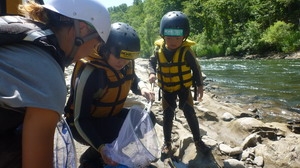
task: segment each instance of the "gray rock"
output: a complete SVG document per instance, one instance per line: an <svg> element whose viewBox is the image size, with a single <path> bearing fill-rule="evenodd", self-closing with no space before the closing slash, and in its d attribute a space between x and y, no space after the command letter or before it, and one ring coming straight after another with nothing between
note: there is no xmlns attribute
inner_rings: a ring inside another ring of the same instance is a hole
<svg viewBox="0 0 300 168"><path fill-rule="evenodd" d="M230 121L234 119L235 117L235 116L228 112L225 112L222 116L223 121Z"/></svg>
<svg viewBox="0 0 300 168"><path fill-rule="evenodd" d="M253 147L256 146L257 143L259 138L261 137L255 133L254 133L252 134L251 134L247 137L245 139L241 145L243 150L244 149L245 149L249 147Z"/></svg>
<svg viewBox="0 0 300 168"><path fill-rule="evenodd" d="M254 164L256 164L256 165L261 167L262 165L263 167L264 161L264 160L262 156L258 156L254 158Z"/></svg>
<svg viewBox="0 0 300 168"><path fill-rule="evenodd" d="M243 151L241 147L235 147L233 148L225 144L220 144L219 146L219 150L222 152L227 154L231 156L239 154L241 154Z"/></svg>
<svg viewBox="0 0 300 168"><path fill-rule="evenodd" d="M246 151L243 151L241 155L241 159L239 160L244 161L250 156L250 152L245 150Z"/></svg>
<svg viewBox="0 0 300 168"><path fill-rule="evenodd" d="M244 162L234 159L227 159L223 161L224 164L224 168L245 168Z"/></svg>

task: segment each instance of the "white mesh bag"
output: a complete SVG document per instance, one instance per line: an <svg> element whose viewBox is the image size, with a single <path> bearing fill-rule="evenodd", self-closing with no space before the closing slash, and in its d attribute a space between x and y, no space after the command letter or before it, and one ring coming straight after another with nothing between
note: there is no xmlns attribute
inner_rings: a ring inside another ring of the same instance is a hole
<svg viewBox="0 0 300 168"><path fill-rule="evenodd" d="M149 114L146 110L141 108L138 106L132 106L123 124L118 136L116 140L111 143L106 145L105 149L107 153L112 159L120 164L127 166L131 168L144 167L148 165L152 162L157 160L159 156L160 151L159 151L157 135Z"/></svg>
<svg viewBox="0 0 300 168"><path fill-rule="evenodd" d="M62 167L71 168L76 168L76 151L73 138L70 129L67 124L64 118L62 118L57 124L57 125L54 136L54 148L53 150L54 158L53 160L54 168L64 168Z"/></svg>

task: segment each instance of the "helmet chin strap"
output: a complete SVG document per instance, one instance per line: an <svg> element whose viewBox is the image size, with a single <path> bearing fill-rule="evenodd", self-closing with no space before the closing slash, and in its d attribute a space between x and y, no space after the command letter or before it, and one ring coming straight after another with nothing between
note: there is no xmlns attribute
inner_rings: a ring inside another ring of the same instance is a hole
<svg viewBox="0 0 300 168"><path fill-rule="evenodd" d="M68 67L73 61L76 53L77 53L79 46L80 46L85 43L85 42L95 38L99 36L97 32L94 32L90 34L85 36L86 37L80 37L80 33L79 22L78 20L74 20L75 36L74 44L72 48L71 52L67 57L65 60L65 64L64 62L65 67Z"/></svg>

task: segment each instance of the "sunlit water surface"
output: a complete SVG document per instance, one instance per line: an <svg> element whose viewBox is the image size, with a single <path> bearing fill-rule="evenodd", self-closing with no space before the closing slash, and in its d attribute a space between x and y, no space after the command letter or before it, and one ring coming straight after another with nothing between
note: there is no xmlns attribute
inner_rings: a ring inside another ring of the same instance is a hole
<svg viewBox="0 0 300 168"><path fill-rule="evenodd" d="M282 59L262 60L213 60L200 60L201 67L203 72L207 77L205 81L210 84L209 86L217 85L218 89L214 91L225 100L235 102L247 104L252 103L259 103L269 107L277 107L284 110L285 109L300 114L300 60L286 60Z"/></svg>

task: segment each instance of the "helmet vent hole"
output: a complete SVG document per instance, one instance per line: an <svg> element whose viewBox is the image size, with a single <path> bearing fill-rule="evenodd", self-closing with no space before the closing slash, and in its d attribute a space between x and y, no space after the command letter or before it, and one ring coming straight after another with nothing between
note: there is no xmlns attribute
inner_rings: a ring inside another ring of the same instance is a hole
<svg viewBox="0 0 300 168"><path fill-rule="evenodd" d="M73 12L73 16L76 16L78 14L75 12Z"/></svg>

